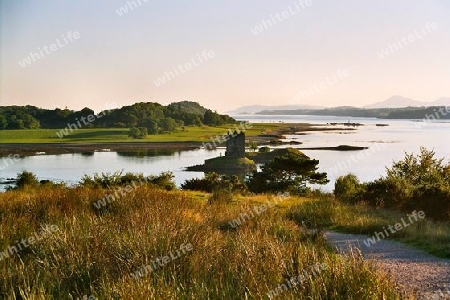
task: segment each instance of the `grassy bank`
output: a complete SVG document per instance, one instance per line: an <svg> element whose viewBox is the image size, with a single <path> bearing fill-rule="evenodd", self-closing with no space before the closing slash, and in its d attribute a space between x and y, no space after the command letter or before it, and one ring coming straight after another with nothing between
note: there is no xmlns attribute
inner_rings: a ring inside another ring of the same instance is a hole
<svg viewBox="0 0 450 300"><path fill-rule="evenodd" d="M303 224L309 228L328 229L346 233L366 234L372 236L378 232L382 232L398 223L403 224L404 220L408 226L402 226L402 230L398 230L394 233L388 230L389 235L387 238L403 242L434 255L446 258L450 258L450 223L445 223L433 222L426 218L411 222L409 221L406 213L392 210L378 209L361 204L357 205L350 205L344 204L335 200L330 197L324 197L320 200L314 199L306 199L301 204L293 206L289 212L290 217L298 223Z"/></svg>
<svg viewBox="0 0 450 300"><path fill-rule="evenodd" d="M267 299L269 293L278 291L278 299L399 299L388 280L374 270L373 266L358 257L335 255L319 235L309 234L306 228L287 218L286 211L307 201L296 198L276 198L264 196L241 197L230 204L207 204L208 194L188 192L155 190L146 186L139 186L113 202L99 208L93 204L112 191L82 187L71 189L63 187L41 188L37 190L11 191L0 195L0 219L1 235L0 252L24 239L31 237L45 224L57 226L57 231L26 247L0 259L0 292L3 297L31 299L67 299L92 295L101 299ZM289 288L285 281L303 274L302 283ZM164 264L148 269L158 257ZM240 214L248 214L239 225L231 221L244 217ZM324 268L311 272L311 267L319 264ZM259 214L254 209L255 204L261 209ZM266 209L262 210L261 203L266 203ZM174 258L169 257L171 252L176 253Z"/></svg>

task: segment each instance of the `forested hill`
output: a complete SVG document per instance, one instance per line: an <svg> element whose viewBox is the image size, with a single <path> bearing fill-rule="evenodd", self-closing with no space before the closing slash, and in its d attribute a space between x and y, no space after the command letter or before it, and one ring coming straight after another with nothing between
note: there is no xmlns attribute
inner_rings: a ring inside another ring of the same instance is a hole
<svg viewBox="0 0 450 300"><path fill-rule="evenodd" d="M101 112L97 116L91 108L85 108L79 111L58 108L53 110L39 108L34 106L0 106L0 129L53 129L62 128L80 121L84 128L107 127L119 127L123 128L140 127L144 127L148 129L149 134L162 132L163 131L169 132L180 126L199 126L206 125L215 126L237 122L228 115L222 115L205 108L196 102L182 101L164 106L158 103L149 102L145 103L138 103L128 106L124 106L120 108Z"/></svg>
<svg viewBox="0 0 450 300"><path fill-rule="evenodd" d="M311 115L334 116L357 117L362 117L386 119L450 119L450 107L441 106L425 107L388 108L383 108L369 109L346 106L347 107L338 107L322 109L307 109L285 110L266 110L255 114L262 115Z"/></svg>

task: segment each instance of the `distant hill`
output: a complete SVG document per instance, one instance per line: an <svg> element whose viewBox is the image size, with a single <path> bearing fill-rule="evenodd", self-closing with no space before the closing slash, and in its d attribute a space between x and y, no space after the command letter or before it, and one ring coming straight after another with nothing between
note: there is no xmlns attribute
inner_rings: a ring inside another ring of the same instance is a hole
<svg viewBox="0 0 450 300"><path fill-rule="evenodd" d="M441 106L421 107L391 108L373 108L371 109L346 106L344 107L339 107L314 110L303 109L295 110L286 110L264 111L257 113L259 115L308 115L331 116L354 117L379 118L382 119L422 119L428 116L435 116ZM450 119L450 114L443 110L445 114L438 113L440 119Z"/></svg>
<svg viewBox="0 0 450 300"><path fill-rule="evenodd" d="M303 105L283 105L279 106L259 105L253 105L249 106L244 106L231 111L226 112L231 115L248 114L255 114L264 110L287 110L308 109L321 109L325 108L321 106Z"/></svg>
<svg viewBox="0 0 450 300"><path fill-rule="evenodd" d="M435 101L431 102L427 102L419 101L396 95L398 96L393 96L383 101L372 104L364 107L368 109L383 108L394 108L417 107L441 106L450 106L450 98L446 98L444 97L440 98Z"/></svg>

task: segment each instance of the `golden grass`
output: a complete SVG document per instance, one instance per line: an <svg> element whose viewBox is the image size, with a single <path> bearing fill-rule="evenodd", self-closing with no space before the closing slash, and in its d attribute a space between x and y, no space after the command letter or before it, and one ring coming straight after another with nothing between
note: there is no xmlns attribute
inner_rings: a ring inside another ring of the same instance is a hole
<svg viewBox="0 0 450 300"><path fill-rule="evenodd" d="M290 198L234 228L228 223L253 207L267 200L267 196L241 197L230 204L207 204L208 195L196 192L164 191L142 186L131 192L125 197L99 210L94 207L93 203L104 196L105 190L82 187L71 189L62 187L42 188L38 190L14 191L0 194L1 252L20 238L26 238L45 224L56 224L60 229L55 235L38 242L10 257L0 261L0 294L3 298L44 299L70 299L90 295L103 299L268 299L267 293L292 276L297 276L316 263L325 264L328 268L304 280L303 284L283 292L278 299L399 299L388 280L376 272L374 267L356 255L343 257L333 253L319 235L309 234L305 228L285 217L285 210L302 199ZM130 275L155 258L164 256L184 243L193 245L192 251L183 255L137 280Z"/></svg>

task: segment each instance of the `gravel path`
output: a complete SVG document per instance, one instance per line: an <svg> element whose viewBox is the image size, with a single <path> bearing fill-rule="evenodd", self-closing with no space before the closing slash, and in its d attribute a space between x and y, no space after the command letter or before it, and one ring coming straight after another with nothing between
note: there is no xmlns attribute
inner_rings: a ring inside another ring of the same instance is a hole
<svg viewBox="0 0 450 300"><path fill-rule="evenodd" d="M400 290L409 294L414 294L419 299L450 299L450 260L438 258L395 241L387 240L381 240L372 245L368 246L363 242L370 236L354 234L344 234L331 231L326 231L324 234L329 243L340 252L348 252L352 246L360 249L364 258L372 260L382 269L388 273L398 285Z"/></svg>

